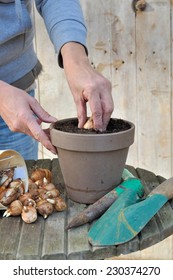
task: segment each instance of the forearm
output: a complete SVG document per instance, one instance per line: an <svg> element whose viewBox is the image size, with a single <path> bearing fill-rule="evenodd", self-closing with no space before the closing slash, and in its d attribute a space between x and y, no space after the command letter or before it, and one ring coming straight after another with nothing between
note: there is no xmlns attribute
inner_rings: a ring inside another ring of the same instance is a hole
<svg viewBox="0 0 173 280"><path fill-rule="evenodd" d="M9 85L7 83L1 80L0 81L0 91L5 85Z"/></svg>
<svg viewBox="0 0 173 280"><path fill-rule="evenodd" d="M1 108L3 105L3 103L5 96L4 92L5 94L8 90L8 86L9 87L11 86L5 82L1 80L0 81L0 97L1 103L0 110L1 112Z"/></svg>
<svg viewBox="0 0 173 280"><path fill-rule="evenodd" d="M86 47L86 36L87 32L80 3L78 0L60 0L54 1L50 0L44 1L46 0L35 0L37 8L44 20L48 33L57 53L58 53L59 64L62 68L63 64L60 51L62 47L67 43L72 42L76 42Z"/></svg>
<svg viewBox="0 0 173 280"><path fill-rule="evenodd" d="M70 43L66 43L61 49L61 53L63 60L64 67L65 69L73 67L75 65L89 64L89 61L86 50L84 46L78 43L72 42L68 42Z"/></svg>

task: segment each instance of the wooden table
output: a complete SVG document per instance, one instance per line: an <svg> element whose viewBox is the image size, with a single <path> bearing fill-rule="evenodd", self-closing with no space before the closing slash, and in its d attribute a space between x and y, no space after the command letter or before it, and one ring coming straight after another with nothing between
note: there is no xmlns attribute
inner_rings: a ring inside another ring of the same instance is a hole
<svg viewBox="0 0 173 280"><path fill-rule="evenodd" d="M133 240L117 246L93 247L88 243L87 233L90 226L89 224L84 225L77 228L66 231L64 229L66 224L79 212L87 206L83 204L76 203L68 199L64 190L64 184L59 165L58 159L48 160L26 161L29 175L34 166L46 168L50 169L52 171L53 181L67 201L68 207L66 211L54 213L45 220L40 215L34 224L27 224L22 221L20 217L12 217L2 218L3 210L0 214L0 259L74 259L72 260L81 259L103 259L133 252L149 247L164 239L173 233L173 200L171 200L165 204L162 208L151 220L139 234ZM165 180L162 176L157 176L152 172L139 168L134 168L131 166L126 166L135 176L140 178L144 185L146 195L147 194L160 183Z"/></svg>

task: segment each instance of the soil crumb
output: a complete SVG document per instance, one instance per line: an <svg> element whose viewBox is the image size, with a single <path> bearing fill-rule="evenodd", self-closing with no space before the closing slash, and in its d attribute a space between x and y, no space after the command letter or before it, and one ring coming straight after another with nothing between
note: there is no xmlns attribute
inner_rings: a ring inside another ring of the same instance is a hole
<svg viewBox="0 0 173 280"><path fill-rule="evenodd" d="M55 129L65 132L71 133L88 134L97 134L114 133L119 132L127 130L131 128L131 125L127 122L121 119L117 119L111 118L108 124L106 131L103 132L97 131L93 129L88 129L78 128L78 120L77 118L74 118L70 119L59 121L56 123L55 124Z"/></svg>

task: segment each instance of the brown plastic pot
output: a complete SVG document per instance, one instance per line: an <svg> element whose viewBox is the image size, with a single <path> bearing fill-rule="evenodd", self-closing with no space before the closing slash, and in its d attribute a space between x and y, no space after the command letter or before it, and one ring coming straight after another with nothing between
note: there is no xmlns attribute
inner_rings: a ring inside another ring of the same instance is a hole
<svg viewBox="0 0 173 280"><path fill-rule="evenodd" d="M65 132L55 129L55 124L50 126L50 134L52 143L57 149L60 165L66 188L66 190L70 199L77 202L89 204L94 202L111 190L120 183L122 174L126 161L129 147L134 141L134 137L135 127L133 123L126 121L131 125L130 129L121 132L105 134L82 134L67 132ZM57 122L65 122L71 119L64 119Z"/></svg>

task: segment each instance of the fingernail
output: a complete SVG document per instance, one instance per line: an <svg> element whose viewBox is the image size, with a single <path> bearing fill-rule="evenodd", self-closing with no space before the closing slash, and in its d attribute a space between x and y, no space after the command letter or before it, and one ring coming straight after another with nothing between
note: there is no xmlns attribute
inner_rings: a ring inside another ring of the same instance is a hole
<svg viewBox="0 0 173 280"><path fill-rule="evenodd" d="M95 128L96 131L103 132L103 129L101 128Z"/></svg>

